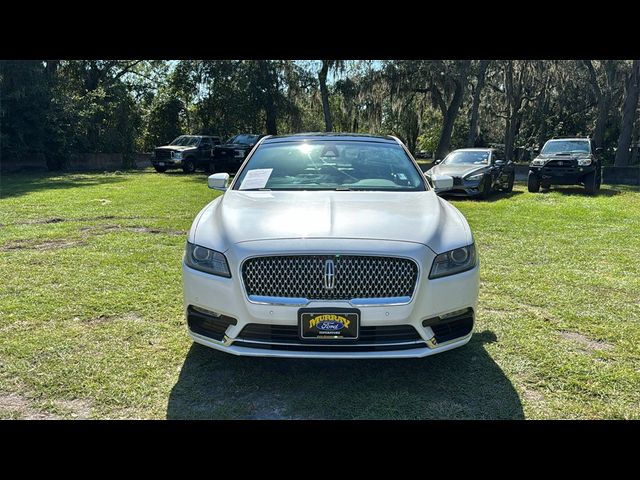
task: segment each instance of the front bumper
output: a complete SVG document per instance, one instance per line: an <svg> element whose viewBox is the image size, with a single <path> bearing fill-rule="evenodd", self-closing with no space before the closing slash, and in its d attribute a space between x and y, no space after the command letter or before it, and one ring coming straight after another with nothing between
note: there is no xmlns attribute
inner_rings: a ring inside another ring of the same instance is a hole
<svg viewBox="0 0 640 480"><path fill-rule="evenodd" d="M157 166L168 168L178 168L182 167L182 160L174 159L155 159L155 157L152 161L152 165L155 167L159 167Z"/></svg>
<svg viewBox="0 0 640 480"><path fill-rule="evenodd" d="M441 192L442 195L447 196L463 196L472 197L480 195L482 192L481 187L482 183L482 179L474 181L469 181L459 177L454 177L454 184L452 188L448 190Z"/></svg>
<svg viewBox="0 0 640 480"><path fill-rule="evenodd" d="M428 356L464 345L470 340L475 319L479 282L479 265L467 272L432 280L427 278L435 254L425 246L400 242L400 251L393 251L399 256L407 256L416 260L420 266L420 273L414 294L410 302L400 305L371 305L359 306L362 329L376 330L372 327L394 327L403 331L405 326L414 329L413 336L395 341L359 341L358 345L347 341L331 343L329 348L319 348L317 343L290 337L284 341L274 336L258 339L249 337L244 327L267 326L281 332L290 332L298 327L298 306L253 303L248 300L241 282L241 274L238 267L243 259L251 255L251 242L243 245L243 251L229 251L225 253L232 271L232 278L216 277L193 269L183 264L184 304L189 333L195 342L236 355L275 357L322 358L411 358ZM207 311L232 319L233 323L223 324L221 329L209 331L194 327L193 316L194 307L201 313ZM439 316L466 309L465 328L453 330L454 334L438 334L448 328ZM312 301L306 307L352 308L348 301ZM353 251L363 253L359 246L375 243L378 251L387 251L390 242L351 241ZM322 244L327 248L326 242L307 239L306 246L318 244L313 253L321 253ZM265 242L254 242L257 248L274 251ZM331 250L348 253L347 249L337 247Z"/></svg>
<svg viewBox="0 0 640 480"><path fill-rule="evenodd" d="M546 183L558 185L574 185L584 183L584 177L589 174L595 171L597 167L593 164L588 166L579 166L570 164L564 167L538 166L529 165L530 173L534 174L541 183Z"/></svg>

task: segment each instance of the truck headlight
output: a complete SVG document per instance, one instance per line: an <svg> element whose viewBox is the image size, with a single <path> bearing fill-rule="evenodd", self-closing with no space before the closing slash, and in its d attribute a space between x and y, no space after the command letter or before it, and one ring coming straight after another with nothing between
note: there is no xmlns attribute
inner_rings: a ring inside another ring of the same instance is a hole
<svg viewBox="0 0 640 480"><path fill-rule="evenodd" d="M578 161L578 165L581 166L586 166L591 165L592 162L591 158L579 158Z"/></svg>
<svg viewBox="0 0 640 480"><path fill-rule="evenodd" d="M464 178L465 180L470 181L478 181L482 179L484 175L484 173L479 173L477 174L471 175Z"/></svg>
<svg viewBox="0 0 640 480"><path fill-rule="evenodd" d="M433 263L429 276L430 279L438 278L463 272L471 269L476 266L476 256L475 243L471 245L459 248L437 255Z"/></svg>
<svg viewBox="0 0 640 480"><path fill-rule="evenodd" d="M534 159L531 164L533 166L542 166L545 164L545 160L543 159Z"/></svg>
<svg viewBox="0 0 640 480"><path fill-rule="evenodd" d="M197 245L187 242L185 254L185 263L190 267L194 269L215 275L229 278L231 275L226 258L222 253Z"/></svg>
<svg viewBox="0 0 640 480"><path fill-rule="evenodd" d="M181 152L172 152L171 157L172 158L177 160L181 160L183 155Z"/></svg>

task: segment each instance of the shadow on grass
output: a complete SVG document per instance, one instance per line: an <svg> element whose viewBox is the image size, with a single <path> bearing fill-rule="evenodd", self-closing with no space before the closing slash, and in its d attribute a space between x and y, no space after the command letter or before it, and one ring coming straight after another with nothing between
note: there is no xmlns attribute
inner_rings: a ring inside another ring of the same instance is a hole
<svg viewBox="0 0 640 480"><path fill-rule="evenodd" d="M118 183L124 181L123 176L114 173L102 174L97 172L77 173L62 173L50 172L48 173L3 173L0 177L0 198L7 198L19 196L29 193L42 190L51 190L79 188L104 184Z"/></svg>
<svg viewBox="0 0 640 480"><path fill-rule="evenodd" d="M441 196L448 201L452 200L459 201L467 201L489 203L497 201L514 197L524 193L523 191L514 190L510 192L493 192L487 199L482 199L478 197L468 196L461 196L447 195L444 192Z"/></svg>
<svg viewBox="0 0 640 480"><path fill-rule="evenodd" d="M554 192L564 195L571 196L579 195L577 196L589 196L585 191L584 187L572 187L552 186L548 189L541 189L539 193L546 194ZM608 188L602 187L595 196L610 197L615 196L622 193L620 189Z"/></svg>
<svg viewBox="0 0 640 480"><path fill-rule="evenodd" d="M485 331L475 334L465 347L422 359L368 360L323 360L238 357L194 344L188 354L179 377L169 396L167 415L168 419L216 418L383 419L524 419L521 402L511 383L485 350L484 345L496 341L494 332Z"/></svg>

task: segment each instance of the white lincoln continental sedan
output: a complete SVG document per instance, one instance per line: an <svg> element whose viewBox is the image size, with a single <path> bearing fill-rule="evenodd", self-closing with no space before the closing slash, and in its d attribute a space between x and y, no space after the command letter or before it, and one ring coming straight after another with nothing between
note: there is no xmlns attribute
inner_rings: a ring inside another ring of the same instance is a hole
<svg viewBox="0 0 640 480"><path fill-rule="evenodd" d="M438 197L405 146L395 137L332 133L265 137L253 148L231 183L226 172L209 176L209 188L225 191L197 214L188 236L183 265L184 307L190 336L198 343L236 355L317 358L398 358L423 357L461 346L470 340L474 326L479 284L479 260L468 223L454 206ZM447 183L448 177L435 177L430 181Z"/></svg>

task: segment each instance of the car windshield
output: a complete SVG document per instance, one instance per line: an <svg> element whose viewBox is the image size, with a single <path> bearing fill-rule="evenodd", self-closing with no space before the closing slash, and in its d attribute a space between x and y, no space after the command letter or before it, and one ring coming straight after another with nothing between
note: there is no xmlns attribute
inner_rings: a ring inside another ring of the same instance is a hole
<svg viewBox="0 0 640 480"><path fill-rule="evenodd" d="M183 146L188 146L197 145L199 140L199 137L195 136L188 136L184 135L178 137L171 142L170 145Z"/></svg>
<svg viewBox="0 0 640 480"><path fill-rule="evenodd" d="M590 146L588 140L561 140L556 141L548 141L544 146L541 152L544 155L553 155L571 153L590 153Z"/></svg>
<svg viewBox="0 0 640 480"><path fill-rule="evenodd" d="M263 144L254 153L234 184L235 190L364 190L387 191L422 191L426 189L422 175L401 146L395 143L384 143L361 141L341 141L321 140Z"/></svg>
<svg viewBox="0 0 640 480"><path fill-rule="evenodd" d="M490 151L454 151L447 156L443 161L442 164L451 165L484 165L489 163L489 159Z"/></svg>
<svg viewBox="0 0 640 480"><path fill-rule="evenodd" d="M247 145L256 143L258 139L258 135L253 135L242 134L234 136L226 143L233 144L247 144Z"/></svg>

